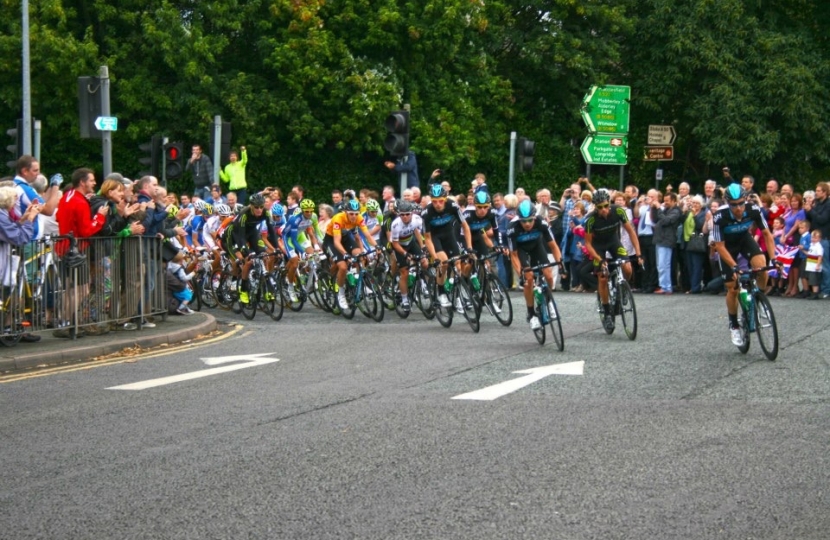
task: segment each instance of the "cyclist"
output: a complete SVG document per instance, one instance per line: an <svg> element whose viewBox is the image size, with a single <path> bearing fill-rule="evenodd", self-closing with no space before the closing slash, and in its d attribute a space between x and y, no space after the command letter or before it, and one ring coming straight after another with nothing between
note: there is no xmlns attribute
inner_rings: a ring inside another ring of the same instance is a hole
<svg viewBox="0 0 830 540"><path fill-rule="evenodd" d="M453 201L447 201L448 192L441 184L433 184L430 188L431 202L421 214L424 223L425 241L428 251L433 260L445 261L450 258L460 254L458 238L455 232L455 224L459 223L463 232L467 250L472 252L472 235L461 208ZM439 285L443 285L446 292L451 291L452 282L445 282L446 272L445 263L439 267L439 272L436 280ZM442 292L439 296L439 301L442 307L450 307L451 303L446 293ZM460 262L456 267L461 271Z"/></svg>
<svg viewBox="0 0 830 540"><path fill-rule="evenodd" d="M321 251L317 238L317 217L314 211L316 207L314 201L308 198L303 198L293 213L287 218L282 230L282 239L288 260L287 267L288 291L291 302L297 302L298 298L294 288L294 283L296 279L296 273L301 253L311 254L316 250ZM292 199L293 192L287 198Z"/></svg>
<svg viewBox="0 0 830 540"><path fill-rule="evenodd" d="M527 320L534 331L541 327L541 322L534 312L533 297L534 280L533 273L529 268L548 262L559 261L561 270L561 251L552 236L548 224L541 217L536 215L534 206L528 198L519 203L516 216L510 222L506 236L512 264L516 274L523 275L524 286L523 290L527 308ZM543 269L544 276L551 291L553 291L553 276L552 267ZM554 313L553 306L549 306L550 312Z"/></svg>
<svg viewBox="0 0 830 540"><path fill-rule="evenodd" d="M223 245L228 253L234 255L234 275L238 278L240 261L242 263L241 274L241 288L239 292L239 302L246 305L249 301L247 277L253 262L246 257L250 253L260 254L267 251L266 244L260 232L260 223L267 222L267 239L271 246L278 246L278 241L271 225L272 221L270 209L265 210L265 197L259 192L250 197L248 206L244 207L240 213L235 216L224 232Z"/></svg>
<svg viewBox="0 0 830 540"><path fill-rule="evenodd" d="M598 275L598 290L604 313L603 326L610 331L614 328L614 319L609 302L608 274L600 270L606 267L605 254L610 253L614 256L627 260L628 254L620 241L621 227L627 233L634 247L638 262L642 265L642 258L637 234L629 220L625 208L610 203L610 195L606 189L600 189L593 193L592 201L595 209L586 217L584 226L585 230L585 245L593 261L594 272ZM622 266L623 273L626 279L630 279L633 271L629 262L625 262Z"/></svg>
<svg viewBox="0 0 830 540"><path fill-rule="evenodd" d="M497 246L500 250L504 244L502 234L498 226L498 215L491 207L491 196L485 191L478 191L473 197L474 208L467 208L464 212L465 219L472 234L473 249L477 256L485 257ZM478 278L472 280L474 289L479 290Z"/></svg>
<svg viewBox="0 0 830 540"><path fill-rule="evenodd" d="M409 263L412 259L420 258L423 252L424 241L421 234L422 220L420 216L413 214L415 204L405 201L398 204L398 214L392 223L390 237L391 243L400 272L399 276L399 286L401 293L401 306L407 312L411 310L408 292ZM422 268L427 268L428 264L426 259L421 259Z"/></svg>
<svg viewBox="0 0 830 540"><path fill-rule="evenodd" d="M380 241L380 237L383 224L383 216L379 215L380 209L379 203L374 199L368 199L365 206L366 210L362 215L365 223L370 235L373 237L376 243ZM360 233L364 246L368 245L363 233Z"/></svg>
<svg viewBox="0 0 830 540"><path fill-rule="evenodd" d="M359 241L354 233L356 229L364 233L371 247L377 248L377 244L372 236L368 234L368 230L360 213L360 204L357 199L351 198L343 203L343 210L332 217L327 227L323 247L328 253L337 269L335 288L338 294L338 303L340 308L345 310L349 308L344 286L346 278L348 257L360 254L362 250Z"/></svg>
<svg viewBox="0 0 830 540"><path fill-rule="evenodd" d="M209 218L213 212L213 206L199 199L193 203L193 210L195 214L188 220L184 227L188 235L189 244L195 248L197 248L205 246L204 231L205 226Z"/></svg>
<svg viewBox="0 0 830 540"><path fill-rule="evenodd" d="M753 225L762 231L770 260L779 267L780 263L775 259L774 240L760 208L757 204L746 205L748 194L738 183L732 183L726 189L723 196L728 205L721 206L714 214L712 236L714 246L720 257L721 270L725 277L727 294L726 300L732 343L739 347L744 344L743 338L738 321L737 259L739 253L749 262L750 268L762 268L766 266L766 260L751 231ZM762 290L766 288L767 274L765 270L757 275L757 283Z"/></svg>

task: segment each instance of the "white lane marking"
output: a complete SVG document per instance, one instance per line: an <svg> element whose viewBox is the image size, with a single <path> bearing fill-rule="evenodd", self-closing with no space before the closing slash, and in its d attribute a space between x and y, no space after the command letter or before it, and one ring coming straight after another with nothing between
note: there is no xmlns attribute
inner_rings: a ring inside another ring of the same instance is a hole
<svg viewBox="0 0 830 540"><path fill-rule="evenodd" d="M175 383L219 374L247 368L269 364L280 361L275 358L260 358L267 355L247 355L257 357L247 362L226 366L219 367L149 380L106 388L112 390L142 390ZM204 359L204 361L210 360L217 363L224 363L219 361L221 357Z"/></svg>
<svg viewBox="0 0 830 540"><path fill-rule="evenodd" d="M513 392L542 379L548 376L556 374L563 375L583 375L584 361L545 366L512 372L518 374L525 374L525 376L507 381L478 390L453 397L452 399L459 400L493 400Z"/></svg>
<svg viewBox="0 0 830 540"><path fill-rule="evenodd" d="M254 361L264 357L270 356L274 353L261 353L259 354L235 355L220 357L208 357L200 359L209 366L238 361Z"/></svg>

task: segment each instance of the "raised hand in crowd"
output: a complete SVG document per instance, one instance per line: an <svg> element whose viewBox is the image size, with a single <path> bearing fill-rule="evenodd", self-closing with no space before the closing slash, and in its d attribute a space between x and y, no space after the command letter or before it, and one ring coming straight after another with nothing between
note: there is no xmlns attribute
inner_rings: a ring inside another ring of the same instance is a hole
<svg viewBox="0 0 830 540"><path fill-rule="evenodd" d="M145 232L145 228L142 223L138 222L134 222L130 225L130 229L131 235L141 235Z"/></svg>

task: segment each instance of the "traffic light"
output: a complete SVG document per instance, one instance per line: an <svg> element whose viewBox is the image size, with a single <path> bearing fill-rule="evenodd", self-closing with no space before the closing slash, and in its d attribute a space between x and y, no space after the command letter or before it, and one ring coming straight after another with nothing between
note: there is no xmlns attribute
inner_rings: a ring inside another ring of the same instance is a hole
<svg viewBox="0 0 830 540"><path fill-rule="evenodd" d="M401 157L408 155L410 132L410 114L408 110L393 111L387 118L385 122L385 127L388 133L384 142L384 147L392 156Z"/></svg>
<svg viewBox="0 0 830 540"><path fill-rule="evenodd" d="M535 142L520 136L517 142L517 148L518 168L519 172L530 171L533 167L533 162L535 150Z"/></svg>
<svg viewBox="0 0 830 540"><path fill-rule="evenodd" d="M12 159L6 163L9 168L16 169L17 164L17 160L21 157L22 153L23 143L22 139L23 133L23 123L22 119L18 119L16 123L16 128L9 129L6 131L7 135L11 137L14 143L6 146L7 150L12 154Z"/></svg>
<svg viewBox="0 0 830 540"><path fill-rule="evenodd" d="M164 147L164 156L167 180L174 180L180 178L183 174L184 170L183 159L183 143L179 142L168 142Z"/></svg>
<svg viewBox="0 0 830 540"><path fill-rule="evenodd" d="M160 177L160 155L162 139L159 135L153 135L149 143L144 143L139 146L140 150L146 155L140 158L139 161L144 168L138 174L139 178L145 176L149 176Z"/></svg>

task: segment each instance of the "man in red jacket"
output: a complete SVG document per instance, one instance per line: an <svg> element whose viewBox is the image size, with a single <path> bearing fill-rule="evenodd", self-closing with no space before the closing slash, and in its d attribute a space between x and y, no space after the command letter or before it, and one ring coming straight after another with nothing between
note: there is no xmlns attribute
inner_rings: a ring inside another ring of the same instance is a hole
<svg viewBox="0 0 830 540"><path fill-rule="evenodd" d="M109 209L107 205L102 206L93 216L87 199L95 192L96 182L93 171L87 168L79 168L72 174L72 187L64 193L58 205L56 218L58 222L60 235L66 235L72 233L77 239L88 238L98 233L104 226ZM78 283L71 284L71 275L66 275L67 294L63 317L64 321L68 321L74 311L75 299L75 291L77 291L79 300L87 297L89 286L87 270L83 270L78 276ZM63 256L70 246L66 240L55 247L59 255ZM73 337L74 333L64 329L53 332L56 337ZM79 242L79 249L83 252L86 244ZM80 333L75 337L83 337Z"/></svg>

